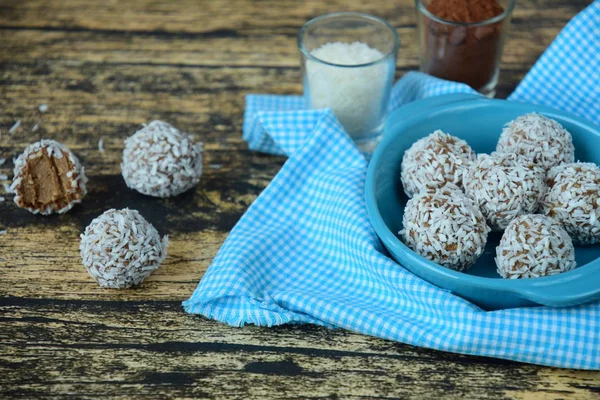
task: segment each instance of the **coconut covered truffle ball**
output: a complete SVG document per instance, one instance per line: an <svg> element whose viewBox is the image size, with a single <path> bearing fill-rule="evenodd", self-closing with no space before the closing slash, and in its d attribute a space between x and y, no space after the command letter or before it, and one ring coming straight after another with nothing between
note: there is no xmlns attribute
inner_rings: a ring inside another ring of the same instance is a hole
<svg viewBox="0 0 600 400"><path fill-rule="evenodd" d="M550 170L547 177L548 190L541 202L541 209L544 214L554 218L563 224L575 243L582 244L592 244L600 242L600 168L594 163L571 163L557 166Z"/></svg>
<svg viewBox="0 0 600 400"><path fill-rule="evenodd" d="M475 160L476 155L469 145L463 140L438 130L427 136L417 141L404 153L401 165L401 180L407 196L411 197L427 186L433 188L442 186L447 183L453 183L461 188L463 177L471 163Z"/></svg>
<svg viewBox="0 0 600 400"><path fill-rule="evenodd" d="M576 266L574 249L572 241L567 232L558 221L546 216L529 214L518 217L509 224L503 235L499 245L496 249L496 261L498 273L505 279L534 278L553 275L572 270Z"/></svg>
<svg viewBox="0 0 600 400"><path fill-rule="evenodd" d="M545 171L540 167L528 161L513 153L494 153L490 155L484 154L479 155L476 162L472 164L464 179L464 189L466 194L475 201L480 208L490 227L495 231L504 230L511 221L518 216L533 213L538 209L539 202L545 191Z"/></svg>
<svg viewBox="0 0 600 400"><path fill-rule="evenodd" d="M92 221L81 235L80 252L83 264L90 275L97 281L100 286L107 288L127 288L140 283L156 269L158 268L167 255L168 237L165 236L161 239L156 229L135 210L125 208L121 210L110 209Z"/></svg>
<svg viewBox="0 0 600 400"><path fill-rule="evenodd" d="M9 189L15 194L14 201L19 207L24 208L33 213L45 215L66 212L83 199L87 192L86 186L87 180L83 167L76 156L66 147L57 141L44 139L28 146L25 150L15 161L13 182Z"/></svg>
<svg viewBox="0 0 600 400"><path fill-rule="evenodd" d="M532 113L521 116L507 124L503 130L497 146L497 151L504 153L515 153L538 165L547 171L554 166L564 163L570 163L574 161L574 148L571 134L560 124L556 121L538 114Z"/></svg>
<svg viewBox="0 0 600 400"><path fill-rule="evenodd" d="M121 167L123 177L128 187L146 195L164 198L178 195L192 188L199 182L202 171L202 144L193 142L192 138L187 134L180 131L168 123L160 121L153 121L126 140Z"/></svg>
<svg viewBox="0 0 600 400"><path fill-rule="evenodd" d="M399 233L403 242L414 251L428 259L448 268L460 271L468 269L483 252L490 229L487 225L484 216L474 202L469 198L456 186L451 183L441 188L423 190L410 199L406 205L403 220L403 228Z"/></svg>

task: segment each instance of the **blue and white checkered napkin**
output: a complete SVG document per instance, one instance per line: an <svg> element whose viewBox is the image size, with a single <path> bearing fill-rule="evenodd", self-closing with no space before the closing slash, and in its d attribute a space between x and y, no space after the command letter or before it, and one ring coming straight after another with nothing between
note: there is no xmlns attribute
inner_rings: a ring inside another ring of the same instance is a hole
<svg viewBox="0 0 600 400"><path fill-rule="evenodd" d="M560 309L541 307L485 312L467 301L429 284L400 267L386 255L368 220L363 191L367 163L330 110L306 110L300 96L247 96L244 136L253 150L289 155L288 161L233 229L191 298L184 303L185 310L237 326L249 323L266 326L287 323L311 323L350 330L415 345L454 352L503 358L561 367L600 369L600 303ZM600 2L595 2L569 23L512 96L516 100L549 105L576 113L600 124L600 60ZM434 79L418 73L409 73L395 85L391 109L413 100L444 93L472 91L465 86Z"/></svg>

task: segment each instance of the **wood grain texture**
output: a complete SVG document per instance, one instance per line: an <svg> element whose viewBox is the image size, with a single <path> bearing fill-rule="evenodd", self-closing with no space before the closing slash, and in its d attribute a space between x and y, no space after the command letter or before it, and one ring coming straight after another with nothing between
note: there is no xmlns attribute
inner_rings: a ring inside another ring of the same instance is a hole
<svg viewBox="0 0 600 400"><path fill-rule="evenodd" d="M310 326L283 326L266 330L255 327L232 329L217 323L182 313L178 302L122 302L5 298L0 303L0 321L7 327L0 332L0 342L4 348L0 354L0 374L11 385L0 388L0 397L21 394L34 398L46 395L56 397L76 392L86 397L107 396L124 399L140 396L159 398L169 396L243 399L253 398L408 398L415 399L447 397L483 399L526 398L561 398L586 399L598 392L597 373L546 368L491 359L470 357L430 351L374 338L367 338L344 331Z"/></svg>
<svg viewBox="0 0 600 400"><path fill-rule="evenodd" d="M589 398L600 395L600 373L562 370L432 351L336 330L305 326L236 329L183 313L179 302L190 295L234 224L277 172L286 159L248 151L240 136L245 93L301 93L295 35L300 26L312 17L332 11L353 10L377 14L395 24L402 38L396 76L417 68L417 47L413 1L409 0L341 1L263 1L127 0L96 2L81 0L1 0L0 5L0 158L8 158L0 173L12 176L12 159L30 143L45 137L62 141L80 157L90 177L89 194L81 205L62 216L40 217L16 208L9 198L0 204L0 229L8 232L0 237L0 398L114 397L119 398L406 398ZM124 291L102 289L85 273L78 254L78 235L91 220L107 208L135 207L163 233L170 236L168 260L139 287ZM152 118L167 120L205 142L205 171L198 189L173 199L152 199L127 189L120 175L119 163L124 139ZM587 0L520 0L514 14L512 30L504 52L499 95L508 95L566 22L591 1ZM22 125L11 135L7 131L18 119ZM101 153L97 146L101 137L107 150ZM49 104L46 114L38 110L39 104Z"/></svg>

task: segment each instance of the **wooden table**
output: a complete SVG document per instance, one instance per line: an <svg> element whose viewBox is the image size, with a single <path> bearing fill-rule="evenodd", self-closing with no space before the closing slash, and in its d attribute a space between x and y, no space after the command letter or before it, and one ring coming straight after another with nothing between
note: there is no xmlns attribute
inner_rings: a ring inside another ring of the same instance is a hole
<svg viewBox="0 0 600 400"><path fill-rule="evenodd" d="M88 172L90 192L84 203L64 216L39 217L15 207L10 199L0 204L0 228L8 231L0 240L0 398L113 397L127 399L138 398L195 397L244 399L291 398L589 398L600 393L600 372L555 369L491 359L443 353L359 335L346 331L300 326L233 328L183 312L179 302L189 297L233 225L280 168L285 158L249 152L241 137L244 94L255 92L288 94L302 92L295 38L299 27L312 17L332 11L355 10L383 16L397 27L403 42L398 61L397 77L417 67L417 45L413 4L411 0L333 1L216 1L120 0L97 2L82 0L0 0L0 156L9 159L0 169L0 173L11 175L12 157L32 142L45 137L60 140L79 155ZM135 207L170 238L169 256L164 265L138 288L123 291L101 289L85 272L78 253L78 236L89 222L107 208ZM199 136L206 144L205 172L197 191L167 200L148 198L127 189L120 175L119 162L124 139L146 121L162 119ZM506 97L570 18L590 3L585 0L519 0L503 60L499 95ZM12 135L7 131L18 119L23 123ZM98 141L103 137L106 151L98 152ZM37 108L48 103L48 112L42 113Z"/></svg>

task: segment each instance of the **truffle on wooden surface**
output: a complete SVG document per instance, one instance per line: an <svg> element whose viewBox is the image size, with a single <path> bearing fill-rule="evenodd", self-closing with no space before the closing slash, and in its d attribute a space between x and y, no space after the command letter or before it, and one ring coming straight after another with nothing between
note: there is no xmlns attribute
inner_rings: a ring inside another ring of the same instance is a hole
<svg viewBox="0 0 600 400"><path fill-rule="evenodd" d="M76 156L67 148L59 142L44 139L28 146L25 150L15 161L13 182L10 189L15 195L14 200L15 204L32 212L46 215L54 213L63 213L69 211L75 204L80 202L87 193L86 185L87 179L84 170Z"/></svg>

